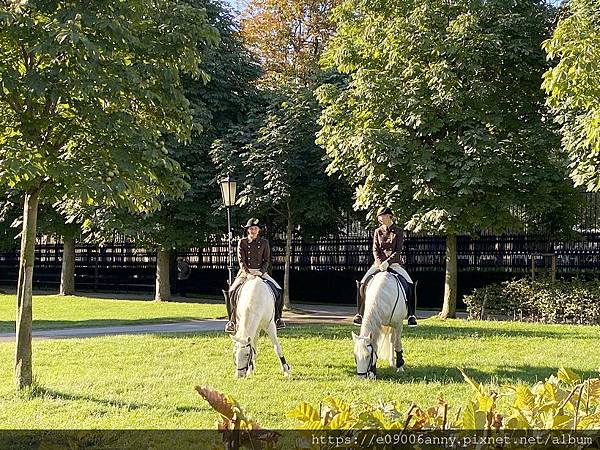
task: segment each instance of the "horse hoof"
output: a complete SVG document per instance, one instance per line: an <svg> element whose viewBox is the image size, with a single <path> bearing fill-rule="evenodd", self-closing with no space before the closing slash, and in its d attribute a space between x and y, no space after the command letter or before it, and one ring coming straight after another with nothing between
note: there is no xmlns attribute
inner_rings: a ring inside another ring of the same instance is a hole
<svg viewBox="0 0 600 450"><path fill-rule="evenodd" d="M403 366L399 367L396 370L397 373L401 373L405 372L405 370Z"/></svg>

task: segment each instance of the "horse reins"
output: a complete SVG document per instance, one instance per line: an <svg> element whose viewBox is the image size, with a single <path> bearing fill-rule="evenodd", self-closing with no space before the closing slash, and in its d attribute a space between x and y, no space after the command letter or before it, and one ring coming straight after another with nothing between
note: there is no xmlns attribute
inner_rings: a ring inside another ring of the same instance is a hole
<svg viewBox="0 0 600 450"><path fill-rule="evenodd" d="M253 354L257 353L256 352L254 348L249 341L243 348L248 347L250 347L250 349L246 366L242 368L237 368L236 366L237 371L240 372L246 370L250 368L254 369Z"/></svg>
<svg viewBox="0 0 600 450"><path fill-rule="evenodd" d="M376 375L376 364L373 364L373 362L374 356L378 356L372 344L370 342L367 346L367 348L371 347L371 352L368 366L366 372L357 372L358 377L359 376L367 376L370 372ZM356 355L355 357L355 363L356 361Z"/></svg>

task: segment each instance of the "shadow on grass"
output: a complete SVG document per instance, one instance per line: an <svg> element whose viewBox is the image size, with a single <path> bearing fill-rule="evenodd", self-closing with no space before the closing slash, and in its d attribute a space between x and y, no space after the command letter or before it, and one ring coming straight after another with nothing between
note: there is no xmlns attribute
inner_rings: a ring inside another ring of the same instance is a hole
<svg viewBox="0 0 600 450"><path fill-rule="evenodd" d="M529 324L502 322L483 322L475 321L469 322L463 321L457 322L457 326L452 326L453 321L445 323L422 321L416 329L404 327L402 333L403 338L416 339L441 339L484 338L504 337L527 338L533 337L562 339L566 338L589 339L596 339L592 330L576 325L559 325ZM311 338L321 337L327 339L350 339L352 330L358 334L358 327L345 324L337 325L314 325L296 325L285 330L280 336ZM539 327L539 329L520 328L525 325ZM507 324L517 325L516 329Z"/></svg>
<svg viewBox="0 0 600 450"><path fill-rule="evenodd" d="M78 320L69 321L67 320L33 320L33 330L47 330L56 329L79 328L112 327L134 325L164 324L191 321L194 320L212 320L202 318L187 316L180 316L176 317L163 317L143 319L100 319ZM15 321L6 321L2 320L0 323L0 333L6 333L15 332Z"/></svg>
<svg viewBox="0 0 600 450"><path fill-rule="evenodd" d="M445 384L465 384L465 380L457 367L445 366L412 366L407 362L404 372L398 373L394 367L389 367L385 361L377 366L377 381L390 381L402 384L436 383ZM506 366L502 368L493 367L488 371L468 366L462 367L465 373L474 381L485 384L492 383L516 385L521 383L531 385L544 380L557 373L558 367L522 365L524 366ZM331 381L331 375L326 373L295 372L295 376L304 381L325 382ZM356 367L352 365L341 365L337 367L339 374L349 378L356 378ZM593 371L577 371L584 379L597 377L597 373Z"/></svg>
<svg viewBox="0 0 600 450"><path fill-rule="evenodd" d="M164 409L165 406L151 404L139 402L125 402L117 400L101 399L91 396L66 393L38 385L34 387L29 395L32 398L50 398L54 400L81 401L90 401L104 406L121 408L129 410L148 409ZM179 406L174 408L178 412L201 412L207 409L199 406Z"/></svg>

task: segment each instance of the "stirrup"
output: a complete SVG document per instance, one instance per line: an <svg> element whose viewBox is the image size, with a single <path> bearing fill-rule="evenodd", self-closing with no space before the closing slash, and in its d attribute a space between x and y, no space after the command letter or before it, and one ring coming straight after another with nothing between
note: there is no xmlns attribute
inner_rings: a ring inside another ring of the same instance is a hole
<svg viewBox="0 0 600 450"><path fill-rule="evenodd" d="M224 329L226 333L234 333L236 330L236 323L232 321L228 321Z"/></svg>
<svg viewBox="0 0 600 450"><path fill-rule="evenodd" d="M361 325L362 323L362 315L358 314L356 314L353 319L353 323L356 325Z"/></svg>
<svg viewBox="0 0 600 450"><path fill-rule="evenodd" d="M275 325L277 330L284 329L286 328L286 325L282 318L280 318L275 321Z"/></svg>

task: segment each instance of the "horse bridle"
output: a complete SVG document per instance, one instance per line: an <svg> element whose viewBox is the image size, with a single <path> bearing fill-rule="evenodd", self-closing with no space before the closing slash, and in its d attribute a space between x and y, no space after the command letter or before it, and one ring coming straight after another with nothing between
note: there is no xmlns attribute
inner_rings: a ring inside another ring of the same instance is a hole
<svg viewBox="0 0 600 450"><path fill-rule="evenodd" d="M242 347L240 343L240 348L244 348L249 347L250 349L248 357L248 360L245 367L241 368L237 368L235 369L239 372L250 369L250 368L254 369L253 355L257 352L256 351L252 346L250 342L247 343L247 344Z"/></svg>
<svg viewBox="0 0 600 450"><path fill-rule="evenodd" d="M376 361L374 365L374 362L373 364L374 356L377 357L377 354L372 344L370 342L367 346L367 348L371 348L369 363L367 367L366 372L358 372L357 370L357 375L360 376L368 376L369 373L373 373L373 375L376 375ZM357 363L356 359L356 355L355 358L355 362Z"/></svg>

